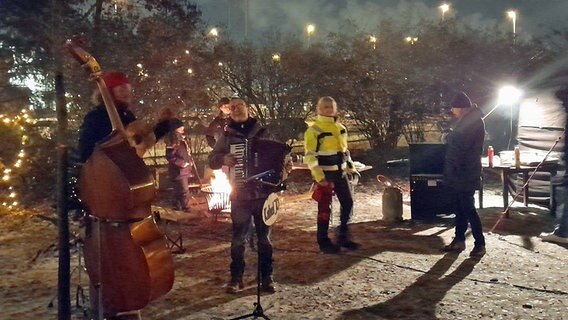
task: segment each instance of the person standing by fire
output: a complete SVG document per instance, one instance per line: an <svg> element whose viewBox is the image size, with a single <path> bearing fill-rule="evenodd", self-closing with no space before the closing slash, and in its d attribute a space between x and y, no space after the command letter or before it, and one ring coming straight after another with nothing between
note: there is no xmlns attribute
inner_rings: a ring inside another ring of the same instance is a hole
<svg viewBox="0 0 568 320"><path fill-rule="evenodd" d="M354 174L359 175L350 156L348 148L346 127L337 121L337 103L332 97L326 96L319 99L317 103L317 118L313 125L308 128L304 135L304 144L305 152L304 161L310 169L313 178L317 184L316 188L312 197L318 202L317 227L317 242L322 253L338 253L341 247L351 250L358 250L358 244L351 239L348 229L348 223L350 219L353 206L353 200L346 174ZM334 191L340 201L340 223L337 244L333 243L328 235L331 212L332 195Z"/></svg>
<svg viewBox="0 0 568 320"><path fill-rule="evenodd" d="M443 248L446 252L460 252L465 250L465 234L469 223L475 240L474 247L470 253L471 257L481 257L486 253L485 240L480 219L475 207L474 196L475 191L480 185L481 169L481 157L483 150L485 128L481 112L477 106L473 104L468 96L463 92L458 92L451 102L451 110L456 122L446 138L447 148L444 164L444 179L451 191L456 203L455 236L452 242Z"/></svg>
<svg viewBox="0 0 568 320"><path fill-rule="evenodd" d="M168 173L174 188L174 194L175 200L174 209L186 212L190 212L190 206L189 179L195 176L193 171L194 165L193 159L191 155L188 141L184 133L184 125L182 121L176 118L169 120L170 130L166 138L166 158L168 162Z"/></svg>
<svg viewBox="0 0 568 320"><path fill-rule="evenodd" d="M264 222L262 216L262 209L264 203L273 190L261 187L254 184L235 185L231 194L231 210L232 228L230 278L226 291L233 294L238 292L244 288L243 277L245 266L244 254L247 235L251 227L251 215L254 220L258 242L258 252L260 259L260 272L261 290L273 294L276 290L272 275L273 269L273 250L270 238L270 228ZM242 98L233 98L230 102L230 120L223 134L216 143L212 152L209 156L209 164L212 169L219 169L224 165L230 168L234 167L238 159L230 152L230 144L242 144L246 139L261 138L267 138L268 134L266 129L261 126L255 118L250 117L247 103Z"/></svg>
<svg viewBox="0 0 568 320"><path fill-rule="evenodd" d="M207 129L205 137L209 146L213 148L216 142L220 137L223 133L230 120L230 98L224 97L219 100L218 104L219 112L217 116L211 121Z"/></svg>

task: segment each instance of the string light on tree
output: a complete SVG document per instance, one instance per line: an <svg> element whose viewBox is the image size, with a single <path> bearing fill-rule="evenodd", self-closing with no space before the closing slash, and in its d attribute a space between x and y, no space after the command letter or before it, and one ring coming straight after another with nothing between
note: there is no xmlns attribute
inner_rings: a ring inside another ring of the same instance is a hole
<svg viewBox="0 0 568 320"><path fill-rule="evenodd" d="M26 156L24 148L27 144L29 140L29 137L26 133L27 126L35 123L35 120L29 115L25 109L22 109L20 114L13 116L2 114L0 116L2 123L12 129L17 130L20 136L20 149L13 164L2 164L3 168L2 171L2 177L0 181L0 199L2 206L11 209L15 208L19 203L17 200L17 194L14 190L12 176L22 169L22 166Z"/></svg>

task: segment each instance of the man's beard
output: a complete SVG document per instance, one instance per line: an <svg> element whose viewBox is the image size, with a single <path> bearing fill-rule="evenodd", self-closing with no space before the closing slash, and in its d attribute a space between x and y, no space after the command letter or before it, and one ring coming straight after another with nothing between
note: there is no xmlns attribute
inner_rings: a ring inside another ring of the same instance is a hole
<svg viewBox="0 0 568 320"><path fill-rule="evenodd" d="M242 114L236 115L238 114L232 114L231 117L233 120L234 121L239 123L244 122L248 119L248 116L246 114Z"/></svg>

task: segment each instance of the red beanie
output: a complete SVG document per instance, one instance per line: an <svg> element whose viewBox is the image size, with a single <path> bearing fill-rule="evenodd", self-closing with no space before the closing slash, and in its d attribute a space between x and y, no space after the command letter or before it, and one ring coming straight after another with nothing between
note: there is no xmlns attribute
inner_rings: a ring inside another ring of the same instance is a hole
<svg viewBox="0 0 568 320"><path fill-rule="evenodd" d="M111 89L118 86L126 84L130 84L130 83L125 74L120 72L115 72L111 71L109 72L105 72L103 76L103 79L108 89Z"/></svg>

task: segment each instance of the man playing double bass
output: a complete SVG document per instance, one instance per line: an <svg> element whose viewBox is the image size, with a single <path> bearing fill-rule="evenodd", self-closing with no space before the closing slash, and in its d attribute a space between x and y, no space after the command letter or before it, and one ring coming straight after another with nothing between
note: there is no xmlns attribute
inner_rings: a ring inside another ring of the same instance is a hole
<svg viewBox="0 0 568 320"><path fill-rule="evenodd" d="M78 146L80 162L85 162L92 154L96 144L102 140L110 134L112 130L111 123L99 90L97 89L93 94L92 101L97 106L84 117L79 134L79 144ZM125 74L120 72L107 72L103 74L103 79L113 99L119 114L122 124L126 126L136 120L135 116L129 109L133 98L131 85Z"/></svg>
<svg viewBox="0 0 568 320"><path fill-rule="evenodd" d="M140 146L149 146L154 141L152 130L138 124L133 113L128 109L132 100L132 88L125 74L117 72L108 72L95 78L100 90L94 94L94 100L99 105L86 115L80 130L79 145L80 159L83 163L80 182L81 198L88 208L88 214L85 218L85 262L91 283L90 287L91 315L96 319L139 319L141 309L151 301L168 292L173 284L173 261L163 235L153 221L150 204L155 194L153 179L140 157L144 154ZM125 129L124 125L130 125L134 130ZM86 54L75 54L82 58Z"/></svg>

